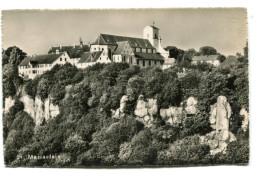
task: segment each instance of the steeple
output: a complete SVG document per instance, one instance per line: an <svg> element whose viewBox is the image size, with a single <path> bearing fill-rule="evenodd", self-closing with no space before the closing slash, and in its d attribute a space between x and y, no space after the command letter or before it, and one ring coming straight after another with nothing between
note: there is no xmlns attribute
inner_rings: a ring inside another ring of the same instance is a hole
<svg viewBox="0 0 260 176"><path fill-rule="evenodd" d="M81 37L79 39L80 46L83 46L83 41Z"/></svg>

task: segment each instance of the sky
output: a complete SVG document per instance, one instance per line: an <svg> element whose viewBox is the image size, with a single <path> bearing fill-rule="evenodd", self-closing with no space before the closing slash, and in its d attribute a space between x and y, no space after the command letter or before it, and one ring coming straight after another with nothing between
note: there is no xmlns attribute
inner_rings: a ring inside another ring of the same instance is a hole
<svg viewBox="0 0 260 176"><path fill-rule="evenodd" d="M100 33L109 34L142 38L143 28L147 25L152 25L154 21L156 27L160 28L160 35L162 39L162 47L175 46L178 48L186 50L186 49L193 48L198 51L201 46L211 46L217 49L218 52L227 56L234 55L238 52L242 53L247 40L247 10L244 8L204 8L182 9L139 9L117 10L31 10L16 10L2 11L2 48L6 49L11 46L17 46L29 55L36 54L47 54L51 46L68 45L79 44L79 37L83 39L84 44L93 43Z"/></svg>

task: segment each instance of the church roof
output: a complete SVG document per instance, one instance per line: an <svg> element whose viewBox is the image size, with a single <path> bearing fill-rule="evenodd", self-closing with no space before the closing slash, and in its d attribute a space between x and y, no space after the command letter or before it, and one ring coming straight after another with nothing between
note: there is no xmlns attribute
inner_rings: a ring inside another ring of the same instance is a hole
<svg viewBox="0 0 260 176"><path fill-rule="evenodd" d="M142 59L157 60L164 61L164 57L161 55L157 53L135 53L135 57L138 59Z"/></svg>
<svg viewBox="0 0 260 176"><path fill-rule="evenodd" d="M154 48L151 44L148 39L136 38L123 36L119 36L106 34L100 34L98 37L91 45L113 45L117 46L118 45L117 42L121 42L128 41L130 46L132 47L149 48Z"/></svg>
<svg viewBox="0 0 260 176"><path fill-rule="evenodd" d="M97 61L102 53L102 51L99 51L95 52L87 52L83 53L83 55L81 56L79 61L77 62L80 63L95 62Z"/></svg>
<svg viewBox="0 0 260 176"><path fill-rule="evenodd" d="M220 55L208 55L204 56L194 56L192 59L192 61L210 61L217 60L219 56Z"/></svg>

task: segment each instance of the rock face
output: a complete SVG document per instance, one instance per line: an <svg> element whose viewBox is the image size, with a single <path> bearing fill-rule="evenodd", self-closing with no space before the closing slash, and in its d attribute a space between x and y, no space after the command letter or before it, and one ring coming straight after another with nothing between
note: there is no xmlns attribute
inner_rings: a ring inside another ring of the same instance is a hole
<svg viewBox="0 0 260 176"><path fill-rule="evenodd" d="M9 112L9 110L14 104L15 100L13 99L11 99L13 98L9 96L8 98L5 98L5 104L4 111L5 113Z"/></svg>
<svg viewBox="0 0 260 176"><path fill-rule="evenodd" d="M154 115L156 115L158 111L157 100L155 99L147 99L149 100L145 101L143 95L140 95L138 99L136 108L134 112L137 117L137 119L145 124L145 126L149 127L151 126L154 119Z"/></svg>
<svg viewBox="0 0 260 176"><path fill-rule="evenodd" d="M210 120L211 127L215 130L210 133L209 133L205 136L201 137L201 142L203 143L207 143L210 147L210 151L211 155L214 155L221 152L225 153L227 145L231 142L236 141L236 137L230 132L229 131L229 121L231 114L231 109L230 105L227 101L226 97L222 96L218 96L217 103L212 106L211 105Z"/></svg>
<svg viewBox="0 0 260 176"><path fill-rule="evenodd" d="M28 113L31 117L35 117L35 113L36 111L34 109L34 100L29 97L28 95L25 95L20 98L20 99L24 104L24 111Z"/></svg>
<svg viewBox="0 0 260 176"><path fill-rule="evenodd" d="M244 108L240 110L240 115L244 116L244 120L243 118L241 129L242 128L244 132L248 129L249 121L249 114Z"/></svg>
<svg viewBox="0 0 260 176"><path fill-rule="evenodd" d="M186 108L185 109L187 114L192 115L196 114L197 110L197 105L198 101L193 97L189 97L186 102Z"/></svg>
<svg viewBox="0 0 260 176"><path fill-rule="evenodd" d="M37 96L35 99L35 100L29 97L28 95L24 94L23 94L20 99L24 104L24 111L28 113L33 119L37 127L39 125L43 122L44 119L47 120L56 116L59 114L59 107L52 104L49 96L43 103ZM8 112L10 107L12 107L14 103L14 100L11 98L9 97L5 99L5 112Z"/></svg>
<svg viewBox="0 0 260 176"><path fill-rule="evenodd" d="M35 116L33 117L35 121L36 125L36 126L41 124L42 123L44 119L47 120L56 116L59 114L59 107L52 104L49 96L43 103L37 96L35 99L34 112L35 110Z"/></svg>
<svg viewBox="0 0 260 176"><path fill-rule="evenodd" d="M160 115L165 122L171 125L178 124L180 124L182 121L183 108L181 107L170 107L167 109L160 109Z"/></svg>
<svg viewBox="0 0 260 176"><path fill-rule="evenodd" d="M120 102L120 106L116 111L112 110L111 109L112 113L112 117L115 118L119 119L125 115L124 111L125 113L126 103L128 101L128 97L129 96L125 95L121 98Z"/></svg>

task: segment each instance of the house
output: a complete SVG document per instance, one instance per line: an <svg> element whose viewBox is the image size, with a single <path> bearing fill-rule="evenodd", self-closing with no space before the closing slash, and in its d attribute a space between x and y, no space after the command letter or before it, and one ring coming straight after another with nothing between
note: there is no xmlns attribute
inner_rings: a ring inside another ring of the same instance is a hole
<svg viewBox="0 0 260 176"><path fill-rule="evenodd" d="M70 58L66 51L61 53L57 54L35 55L31 56L29 56L24 59L19 65L18 67L19 73L19 75L23 77L28 76L29 79L33 79L36 76L44 73L47 71L52 69L54 65L59 64L63 65L64 64L68 62L70 62Z"/></svg>
<svg viewBox="0 0 260 176"><path fill-rule="evenodd" d="M164 63L162 69L164 69L162 70L167 69L175 65L175 58L165 58Z"/></svg>
<svg viewBox="0 0 260 176"><path fill-rule="evenodd" d="M205 56L194 56L192 59L192 63L195 64L201 63L205 62L203 63L208 63L213 65L215 66L219 66L220 64L220 62L218 58L221 56L219 55L207 55Z"/></svg>
<svg viewBox="0 0 260 176"><path fill-rule="evenodd" d="M89 52L90 50L90 49L89 45L84 45L82 40L80 37L79 44L80 45L64 46L60 46L62 45L55 47L51 47L51 48L48 53L49 54L58 54L62 52L66 51L70 57L71 60L70 61L71 64L76 65L80 58L85 52Z"/></svg>
<svg viewBox="0 0 260 176"><path fill-rule="evenodd" d="M94 65L96 63L110 63L111 61L107 54L106 55L105 51L97 51L95 52L85 52L80 58L76 65L78 69L79 68L86 68L86 67Z"/></svg>

